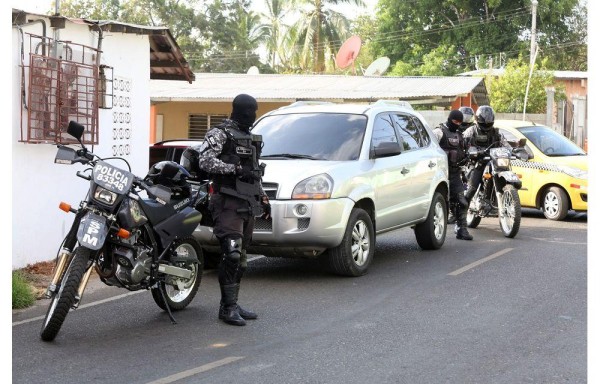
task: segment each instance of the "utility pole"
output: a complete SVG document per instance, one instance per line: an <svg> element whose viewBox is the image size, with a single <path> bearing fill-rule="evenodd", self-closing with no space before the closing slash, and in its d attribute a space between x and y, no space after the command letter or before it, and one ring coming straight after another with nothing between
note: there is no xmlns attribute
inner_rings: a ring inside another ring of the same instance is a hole
<svg viewBox="0 0 600 384"><path fill-rule="evenodd" d="M532 68L535 62L536 42L536 17L538 1L536 0L532 0L532 19L531 34L530 57L530 65Z"/></svg>

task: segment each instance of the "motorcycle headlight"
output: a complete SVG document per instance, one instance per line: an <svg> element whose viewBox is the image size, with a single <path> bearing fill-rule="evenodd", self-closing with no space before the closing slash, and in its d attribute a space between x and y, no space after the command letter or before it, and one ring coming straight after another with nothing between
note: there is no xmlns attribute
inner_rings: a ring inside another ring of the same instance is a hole
<svg viewBox="0 0 600 384"><path fill-rule="evenodd" d="M292 193L292 199L327 199L331 197L333 186L333 180L328 174L321 174L306 179L297 184Z"/></svg>
<svg viewBox="0 0 600 384"><path fill-rule="evenodd" d="M508 158L499 158L495 160L498 167L507 168L509 167L510 163L510 159Z"/></svg>
<svg viewBox="0 0 600 384"><path fill-rule="evenodd" d="M95 200L96 200L104 204L111 205L115 202L117 198L117 194L99 186L97 186L93 196Z"/></svg>
<svg viewBox="0 0 600 384"><path fill-rule="evenodd" d="M572 177L582 179L587 179L588 177L588 172L584 170L577 168L568 166L560 165L559 164L558 168L560 171Z"/></svg>

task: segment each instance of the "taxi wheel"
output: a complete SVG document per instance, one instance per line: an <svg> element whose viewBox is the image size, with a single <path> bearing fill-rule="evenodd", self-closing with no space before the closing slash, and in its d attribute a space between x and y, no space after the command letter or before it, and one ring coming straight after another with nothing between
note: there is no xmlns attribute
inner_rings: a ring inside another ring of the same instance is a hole
<svg viewBox="0 0 600 384"><path fill-rule="evenodd" d="M565 219L568 214L569 204L569 199L567 193L559 187L554 186L547 189L542 198L542 209L545 217L550 220L559 221Z"/></svg>

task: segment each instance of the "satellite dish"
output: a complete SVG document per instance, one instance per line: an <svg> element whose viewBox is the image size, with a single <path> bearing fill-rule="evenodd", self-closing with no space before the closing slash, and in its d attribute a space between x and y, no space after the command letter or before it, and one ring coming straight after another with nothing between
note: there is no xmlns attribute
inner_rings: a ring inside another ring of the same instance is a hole
<svg viewBox="0 0 600 384"><path fill-rule="evenodd" d="M252 75L257 75L259 74L259 70L256 66L252 66L248 69L247 74Z"/></svg>
<svg viewBox="0 0 600 384"><path fill-rule="evenodd" d="M389 67L390 63L390 59L384 56L377 59L370 64L364 72L364 76L382 76Z"/></svg>
<svg viewBox="0 0 600 384"><path fill-rule="evenodd" d="M361 40L359 36L354 35L345 41L340 48L336 56L335 63L340 69L344 69L353 64L360 50L361 44Z"/></svg>

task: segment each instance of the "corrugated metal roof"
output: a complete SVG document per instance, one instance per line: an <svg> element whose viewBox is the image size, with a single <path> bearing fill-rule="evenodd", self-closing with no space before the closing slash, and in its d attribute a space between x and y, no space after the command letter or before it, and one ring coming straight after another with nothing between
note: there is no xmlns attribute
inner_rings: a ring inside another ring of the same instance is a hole
<svg viewBox="0 0 600 384"><path fill-rule="evenodd" d="M470 93L474 93L478 105L489 104L488 95L482 78L466 77L412 77L324 75L263 74L197 73L195 73L196 81L190 84L156 80L150 82L151 101L209 101L230 100L240 93L248 93L260 101L293 101L302 100L359 101L372 101L380 99L392 99L428 102L432 104L449 103L459 96L464 96Z"/></svg>
<svg viewBox="0 0 600 384"><path fill-rule="evenodd" d="M560 71L548 71L552 72L555 78L564 79L587 79L588 75L586 71ZM484 69L467 72L462 73L457 76L486 76L490 75L495 76L502 76L506 70L503 68L496 68L494 69Z"/></svg>

